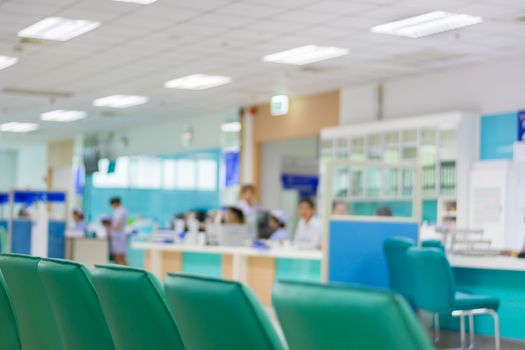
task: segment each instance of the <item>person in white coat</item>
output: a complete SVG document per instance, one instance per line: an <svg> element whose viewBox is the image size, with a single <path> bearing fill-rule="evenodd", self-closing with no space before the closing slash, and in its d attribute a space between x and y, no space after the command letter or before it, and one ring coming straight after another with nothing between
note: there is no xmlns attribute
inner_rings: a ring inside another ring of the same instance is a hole
<svg viewBox="0 0 525 350"><path fill-rule="evenodd" d="M294 238L294 246L301 249L321 249L322 233L322 222L318 218L314 216L315 212L315 205L311 199L304 199L299 202L299 207L298 211L300 219L296 231Z"/></svg>

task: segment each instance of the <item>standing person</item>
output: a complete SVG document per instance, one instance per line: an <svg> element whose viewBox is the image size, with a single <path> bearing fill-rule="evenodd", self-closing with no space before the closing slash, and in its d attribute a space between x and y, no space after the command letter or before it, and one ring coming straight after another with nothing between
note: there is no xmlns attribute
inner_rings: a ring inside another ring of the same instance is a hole
<svg viewBox="0 0 525 350"><path fill-rule="evenodd" d="M126 254L127 246L127 239L125 229L127 221L127 210L122 206L122 202L119 197L115 197L110 200L110 204L113 210L112 220L109 233L110 245L110 253L115 263L122 265L128 265Z"/></svg>
<svg viewBox="0 0 525 350"><path fill-rule="evenodd" d="M300 220L298 224L294 238L294 245L299 248L304 249L321 249L322 231L322 224L320 220L314 216L315 212L315 205L311 199L302 199L299 203L298 213L299 213Z"/></svg>
<svg viewBox="0 0 525 350"><path fill-rule="evenodd" d="M239 208L242 210L245 217L248 221L254 220L257 214L256 195L256 187L251 184L246 184L241 187L240 196L240 200L237 206Z"/></svg>

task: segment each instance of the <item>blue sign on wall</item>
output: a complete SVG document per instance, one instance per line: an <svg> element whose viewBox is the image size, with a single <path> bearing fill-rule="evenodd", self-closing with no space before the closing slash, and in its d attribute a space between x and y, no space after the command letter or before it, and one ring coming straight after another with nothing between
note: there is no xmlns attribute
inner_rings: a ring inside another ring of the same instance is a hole
<svg viewBox="0 0 525 350"><path fill-rule="evenodd" d="M235 186L240 184L240 156L238 151L230 151L228 152L224 152L223 156L225 169L225 187Z"/></svg>
<svg viewBox="0 0 525 350"><path fill-rule="evenodd" d="M505 159L513 159L513 144L517 141L518 129L517 120L519 120L517 112L503 114L482 116L481 121L480 160Z"/></svg>
<svg viewBox="0 0 525 350"><path fill-rule="evenodd" d="M518 114L518 140L525 142L525 109L524 111L520 111Z"/></svg>
<svg viewBox="0 0 525 350"><path fill-rule="evenodd" d="M283 174L281 178L282 184L282 189L291 189L299 191L300 198L311 198L316 196L318 186L319 182L319 177L315 175L291 174Z"/></svg>

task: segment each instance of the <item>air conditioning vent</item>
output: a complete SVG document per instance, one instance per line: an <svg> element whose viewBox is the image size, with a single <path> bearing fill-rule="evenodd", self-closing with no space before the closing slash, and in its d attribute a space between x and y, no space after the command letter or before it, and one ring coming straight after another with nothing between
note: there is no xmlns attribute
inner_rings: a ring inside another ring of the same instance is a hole
<svg viewBox="0 0 525 350"><path fill-rule="evenodd" d="M22 95L34 97L58 98L62 98L73 97L74 93L66 91L60 91L42 90L26 89L20 88L6 87L1 90L2 93L9 94Z"/></svg>

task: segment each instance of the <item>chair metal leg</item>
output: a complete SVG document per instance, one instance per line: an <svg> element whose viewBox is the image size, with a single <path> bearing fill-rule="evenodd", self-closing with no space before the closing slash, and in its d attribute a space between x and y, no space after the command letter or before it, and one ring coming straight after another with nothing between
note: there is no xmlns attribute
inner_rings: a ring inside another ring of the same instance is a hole
<svg viewBox="0 0 525 350"><path fill-rule="evenodd" d="M495 350L500 350L500 332L499 315L493 310L489 310L488 313L492 316L494 323L494 332L495 346Z"/></svg>
<svg viewBox="0 0 525 350"><path fill-rule="evenodd" d="M462 314L460 316L460 341L461 349L465 349L466 343L465 324L465 316L466 315Z"/></svg>
<svg viewBox="0 0 525 350"><path fill-rule="evenodd" d="M475 349L474 348L475 335L474 324L474 315L470 313L468 317L469 317L469 329L470 343L468 348L471 350Z"/></svg>
<svg viewBox="0 0 525 350"><path fill-rule="evenodd" d="M434 343L436 344L439 342L440 338L440 317L439 313L434 313Z"/></svg>

